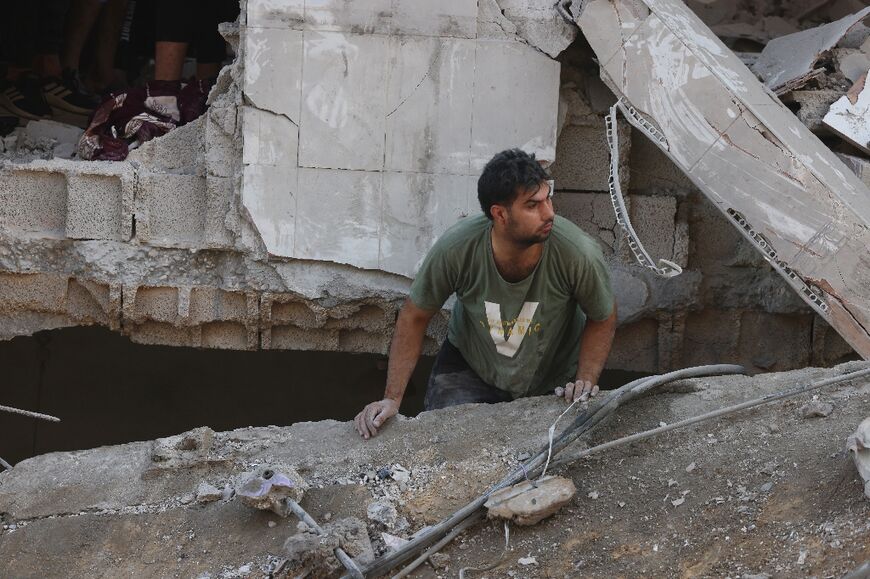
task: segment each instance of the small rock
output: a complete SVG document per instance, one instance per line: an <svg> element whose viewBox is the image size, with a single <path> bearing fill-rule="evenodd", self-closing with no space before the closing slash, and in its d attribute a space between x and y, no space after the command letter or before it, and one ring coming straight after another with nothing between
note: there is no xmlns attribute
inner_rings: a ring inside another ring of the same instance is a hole
<svg viewBox="0 0 870 579"><path fill-rule="evenodd" d="M330 521L332 518L332 513L328 512L323 515L323 521L326 522Z"/></svg>
<svg viewBox="0 0 870 579"><path fill-rule="evenodd" d="M675 486L679 483L677 481L673 479L669 479L667 485L669 487Z"/></svg>
<svg viewBox="0 0 870 579"><path fill-rule="evenodd" d="M180 503L186 505L192 503L196 497L192 494L186 494L180 498Z"/></svg>
<svg viewBox="0 0 870 579"><path fill-rule="evenodd" d="M518 563L521 565L525 566L532 565L537 565L537 561L536 558L530 555L530 556L518 559Z"/></svg>
<svg viewBox="0 0 870 579"><path fill-rule="evenodd" d="M691 462L685 469L685 471L690 473L690 472L694 471L697 467L695 462Z"/></svg>
<svg viewBox="0 0 870 579"><path fill-rule="evenodd" d="M679 498L672 501L671 500L671 504L675 507L677 507L681 505L685 502L685 496L683 496Z"/></svg>
<svg viewBox="0 0 870 579"><path fill-rule="evenodd" d="M392 473L391 469L387 466L383 467L377 471L377 477L382 480L383 480L391 477Z"/></svg>
<svg viewBox="0 0 870 579"><path fill-rule="evenodd" d="M367 508L367 516L369 520L380 524L389 529L395 528L398 521L398 513L395 507L391 504L385 501L372 501Z"/></svg>
<svg viewBox="0 0 870 579"><path fill-rule="evenodd" d="M223 495L222 491L214 486L204 481L198 486L196 493L196 501L202 503L213 502L222 499Z"/></svg>
<svg viewBox="0 0 870 579"><path fill-rule="evenodd" d="M521 462L523 462L531 458L531 454L527 452L523 452L517 456L517 460Z"/></svg>
<svg viewBox="0 0 870 579"><path fill-rule="evenodd" d="M272 520L268 521L267 525L269 528L273 528L277 526L277 523L274 521L270 521Z"/></svg>
<svg viewBox="0 0 870 579"><path fill-rule="evenodd" d="M822 402L819 400L813 400L800 408L800 413L803 418L826 417L832 413L833 407L831 404Z"/></svg>
<svg viewBox="0 0 870 579"><path fill-rule="evenodd" d="M529 481L523 481L512 486L497 491L491 494L484 506L488 509L489 516L512 520L519 525L533 525L558 511L561 507L569 502L576 492L576 488L571 480L563 477L549 476L533 482Z"/></svg>
<svg viewBox="0 0 870 579"><path fill-rule="evenodd" d="M622 508L626 506L626 503L621 501L617 503L620 508Z"/></svg>
<svg viewBox="0 0 870 579"><path fill-rule="evenodd" d="M765 482L767 483L762 484L759 488L761 492L769 492L772 488L774 483L770 482Z"/></svg>
<svg viewBox="0 0 870 579"><path fill-rule="evenodd" d="M587 494L588 498L595 500L599 497L599 495L598 491L592 491Z"/></svg>
<svg viewBox="0 0 870 579"><path fill-rule="evenodd" d="M447 570L450 560L450 556L445 553L435 553L428 558L434 568L437 570Z"/></svg>
<svg viewBox="0 0 870 579"><path fill-rule="evenodd" d="M395 465L391 474L392 479L398 482L409 482L411 475L410 471L401 466L402 465Z"/></svg>
<svg viewBox="0 0 870 579"><path fill-rule="evenodd" d="M306 486L305 482L296 471L284 465L275 464L263 467L253 472L245 473L239 478L243 481L237 489L236 494L247 506L262 510L270 510L283 517L288 516L289 510L285 500L289 498L298 502L302 497Z"/></svg>
<svg viewBox="0 0 870 579"><path fill-rule="evenodd" d="M382 532L381 536L385 544L388 549L395 550L400 548L409 542L408 540L391 534L390 533Z"/></svg>

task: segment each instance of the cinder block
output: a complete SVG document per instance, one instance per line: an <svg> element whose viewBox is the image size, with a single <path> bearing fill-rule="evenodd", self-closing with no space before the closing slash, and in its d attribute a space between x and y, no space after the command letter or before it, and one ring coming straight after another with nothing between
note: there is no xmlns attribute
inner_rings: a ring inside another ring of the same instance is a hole
<svg viewBox="0 0 870 579"><path fill-rule="evenodd" d="M120 311L111 307L110 292L110 286L89 282L80 282L71 278L68 285L67 302L67 313L80 324L98 324L113 328L118 326Z"/></svg>
<svg viewBox="0 0 870 579"><path fill-rule="evenodd" d="M692 313L687 316L682 350L681 365L685 367L715 363L738 363L739 359L738 345L740 334L740 327L741 311L706 309L700 312Z"/></svg>
<svg viewBox="0 0 870 579"><path fill-rule="evenodd" d="M68 173L66 177L68 191L66 233L67 237L75 239L92 239L125 240L129 238L129 234L125 237L125 231L129 231L129 225L125 226L124 220L133 218L124 211L122 183L120 177L110 176Z"/></svg>
<svg viewBox="0 0 870 579"><path fill-rule="evenodd" d="M237 322L256 322L256 315L252 317L248 309L248 296L242 292L228 291L210 287L196 287L191 290L188 323L195 324L210 322L230 321Z"/></svg>
<svg viewBox="0 0 870 579"><path fill-rule="evenodd" d="M567 125L560 133L556 149L556 158L550 169L558 190L589 191L609 191L609 152L603 120L600 126L589 126ZM620 149L628 153L627 139L628 131L620 129ZM628 176L620 175L624 182Z"/></svg>
<svg viewBox="0 0 870 579"><path fill-rule="evenodd" d="M124 326L124 330L133 342L148 345L160 345L190 347L201 347L201 327L179 327L168 323L154 322L145 322L140 324L130 324Z"/></svg>
<svg viewBox="0 0 870 579"><path fill-rule="evenodd" d="M294 326L276 326L262 332L262 349L309 351L337 351L339 347L339 333L335 330L313 329L305 329Z"/></svg>
<svg viewBox="0 0 870 579"><path fill-rule="evenodd" d="M657 261L662 258L676 262L681 266L686 266L688 257L685 251L674 251L688 245L686 228L682 227L678 229L676 221L677 207L677 198L670 196L658 196L632 195L630 200L629 213L632 225L644 247L652 258Z"/></svg>
<svg viewBox="0 0 870 579"><path fill-rule="evenodd" d="M0 173L0 226L25 232L41 234L46 237L56 238L65 237L67 217L67 191L66 180L62 173L35 171L12 171Z"/></svg>
<svg viewBox="0 0 870 579"><path fill-rule="evenodd" d="M253 332L253 340L251 339L252 334L244 324L229 322L213 322L203 324L201 328L201 339L200 343L201 347L221 349L246 350L257 349L256 331Z"/></svg>
<svg viewBox="0 0 870 579"><path fill-rule="evenodd" d="M211 248L233 248L236 233L239 229L239 215L235 205L234 179L206 175L206 212L204 230L204 244Z"/></svg>
<svg viewBox="0 0 870 579"><path fill-rule="evenodd" d="M604 193L581 193L558 191L554 196L553 200L555 212L573 222L599 242L606 254L610 254L616 251L618 236L621 236L621 228L617 225L615 215L609 195Z"/></svg>
<svg viewBox="0 0 870 579"><path fill-rule="evenodd" d="M668 190L683 193L696 190L695 186L683 172L648 138L635 129L631 129L631 151L630 156L631 176L630 185L632 191L657 191Z"/></svg>
<svg viewBox="0 0 870 579"><path fill-rule="evenodd" d="M151 140L130 152L128 161L146 167L151 171L158 172L175 172L196 173L204 171L205 137L206 116L202 116L187 124L176 128L166 134Z"/></svg>
<svg viewBox="0 0 870 579"><path fill-rule="evenodd" d="M812 356L812 332L813 314L788 315L770 314L765 312L749 311L742 314L740 323L739 360L745 366L759 370L772 371L782 371L800 368L810 365Z"/></svg>
<svg viewBox="0 0 870 579"><path fill-rule="evenodd" d="M206 178L191 175L140 173L135 203L136 225L136 236L138 240L155 246L196 248L203 246L206 209Z"/></svg>
<svg viewBox="0 0 870 579"><path fill-rule="evenodd" d="M332 317L327 320L324 327L327 329L362 329L368 331L374 331L387 329L393 322L384 309L375 305L365 304L355 311L345 316L339 317Z"/></svg>
<svg viewBox="0 0 870 579"><path fill-rule="evenodd" d="M40 273L30 274L0 273L0 310L9 312L14 311L32 311L48 313L67 313L66 301L68 285L68 276Z"/></svg>
<svg viewBox="0 0 870 579"><path fill-rule="evenodd" d="M658 322L653 319L644 319L618 328L611 353L607 362L607 368L630 371L656 373L658 364Z"/></svg>
<svg viewBox="0 0 870 579"><path fill-rule="evenodd" d="M174 287L140 287L135 290L131 321L137 322L148 320L160 322L175 323L179 322L179 289Z"/></svg>
<svg viewBox="0 0 870 579"><path fill-rule="evenodd" d="M390 346L391 336L384 332L370 332L360 329L355 329L351 330L344 330L339 333L339 340L338 349L343 352L358 353L368 353L387 354Z"/></svg>
<svg viewBox="0 0 870 579"><path fill-rule="evenodd" d="M271 298L264 296L262 309L264 321L275 325L293 325L302 328L322 328L326 320L325 312L320 307L316 310L311 306L303 302L289 302L275 301Z"/></svg>

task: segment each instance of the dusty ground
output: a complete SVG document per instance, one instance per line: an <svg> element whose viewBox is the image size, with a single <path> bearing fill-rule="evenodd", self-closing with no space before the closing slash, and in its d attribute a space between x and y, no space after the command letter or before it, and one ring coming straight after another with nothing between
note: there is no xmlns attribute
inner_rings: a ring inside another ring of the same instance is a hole
<svg viewBox="0 0 870 579"><path fill-rule="evenodd" d="M32 458L0 476L0 559L7 577L84 576L236 577L265 575L280 556L283 541L296 530L296 521L249 509L226 493L224 500L201 504L194 495L200 482L230 488L244 470L278 461L295 465L311 486L302 504L320 521L353 515L365 520L367 506L375 500L395 505L400 518L391 525L393 534L405 536L461 507L545 441L547 427L564 407L557 399L539 398L498 405L448 409L394 422L377 438L366 443L356 436L350 424L330 421L234 431L202 437L198 448L155 463L155 443L147 442ZM580 491L567 509L533 528L511 528L511 551L497 569L469 577L685 577L799 576L838 577L870 558L870 507L851 459L844 451L845 439L870 412L870 381L833 387L818 396L834 406L829 417L804 418L800 410L812 397L804 396L618 449L558 470L573 479ZM729 377L689 380L623 408L614 420L592 434L589 445L822 377L865 366L853 363L830 370L812 369L754 377ZM481 523L444 551L440 569L421 567L416 577L456 577L460 567L482 565L499 557L503 544L502 523ZM377 476L384 466L398 473L397 464L411 471L407 482ZM368 521L375 548L383 550L382 525Z"/></svg>

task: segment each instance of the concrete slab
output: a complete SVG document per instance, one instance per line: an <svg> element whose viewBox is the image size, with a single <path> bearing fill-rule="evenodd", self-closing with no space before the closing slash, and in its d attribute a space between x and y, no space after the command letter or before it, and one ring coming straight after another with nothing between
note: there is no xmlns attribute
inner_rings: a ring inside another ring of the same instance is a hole
<svg viewBox="0 0 870 579"><path fill-rule="evenodd" d="M247 27L301 30L304 22L305 0L248 0L245 4Z"/></svg>
<svg viewBox="0 0 870 579"><path fill-rule="evenodd" d="M391 33L393 0L305 0L305 30L341 32L351 32L355 34L387 34Z"/></svg>
<svg viewBox="0 0 870 579"><path fill-rule="evenodd" d="M306 167L359 170L379 170L383 168L386 127L386 94L389 39L383 36L321 32L306 32L302 84L302 109L300 127L299 166Z"/></svg>
<svg viewBox="0 0 870 579"><path fill-rule="evenodd" d="M392 12L391 35L410 35L461 38L475 38L477 34L477 20L478 4L477 0L441 0L437 2L420 2L416 0L393 0Z"/></svg>

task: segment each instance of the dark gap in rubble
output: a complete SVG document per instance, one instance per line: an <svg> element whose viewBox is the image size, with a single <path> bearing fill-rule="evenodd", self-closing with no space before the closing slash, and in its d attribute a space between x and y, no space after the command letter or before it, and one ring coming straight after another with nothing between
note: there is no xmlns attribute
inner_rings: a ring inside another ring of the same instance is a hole
<svg viewBox="0 0 870 579"><path fill-rule="evenodd" d="M301 421L350 420L366 404L382 396L386 378L385 355L303 351L238 351L135 344L129 338L99 327L76 327L46 331L0 343L0 366L5 369L4 387L0 393L0 404L51 414L61 418L61 423L44 423L18 415L0 414L0 456L13 464L29 457L49 452L78 450L169 436L205 425L219 432L249 426L286 425ZM422 411L424 393L433 358L423 356L413 375L400 412L411 417ZM603 387L614 387L646 374L607 370L600 381Z"/></svg>

